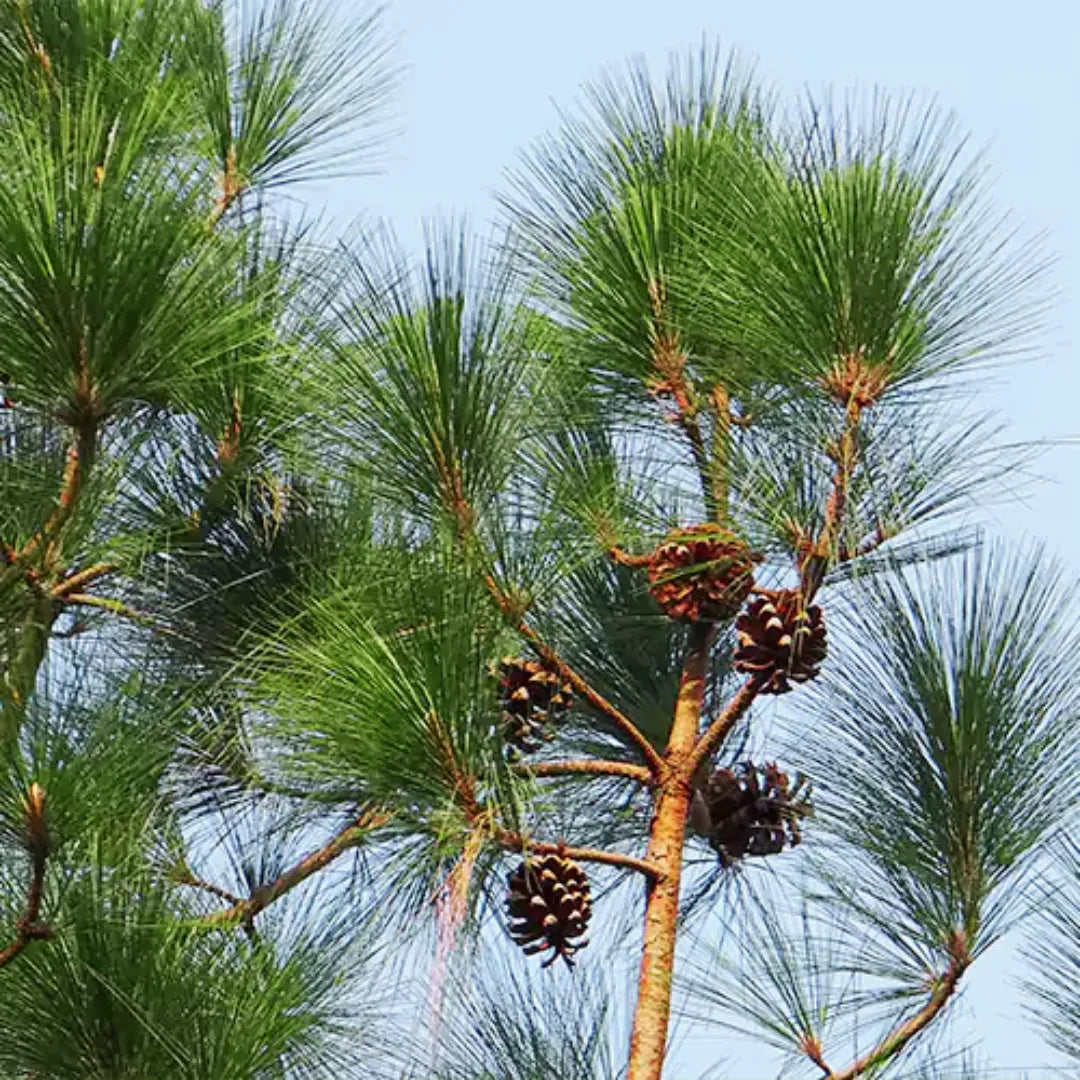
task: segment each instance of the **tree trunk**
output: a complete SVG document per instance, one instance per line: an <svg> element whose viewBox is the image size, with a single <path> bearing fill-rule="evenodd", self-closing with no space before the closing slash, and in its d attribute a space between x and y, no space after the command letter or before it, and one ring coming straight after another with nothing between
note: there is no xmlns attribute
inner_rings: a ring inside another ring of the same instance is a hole
<svg viewBox="0 0 1080 1080"><path fill-rule="evenodd" d="M646 907L638 999L632 1035L627 1080L661 1080L669 1024L685 831L692 795L692 781L688 764L699 728L709 650L713 635L712 626L695 624L683 670L666 757L668 771L658 790L646 859L655 864L663 875L650 887Z"/></svg>

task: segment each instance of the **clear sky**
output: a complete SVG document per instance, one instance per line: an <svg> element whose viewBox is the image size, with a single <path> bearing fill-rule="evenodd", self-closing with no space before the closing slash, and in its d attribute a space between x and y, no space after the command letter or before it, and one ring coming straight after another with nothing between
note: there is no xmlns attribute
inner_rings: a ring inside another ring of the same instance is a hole
<svg viewBox="0 0 1080 1080"><path fill-rule="evenodd" d="M805 88L872 86L933 93L988 150L997 177L994 196L1026 232L1046 232L1048 249L1059 257L1051 279L1060 293L1039 361L997 374L986 398L1010 421L1015 438L1066 440L1080 432L1080 0L986 0L818 0L814 3L779 0L758 4L702 0L390 0L389 23L400 35L400 55L409 68L397 111L403 135L393 144L385 175L338 183L328 191L331 212L346 219L365 213L391 220L405 241L416 243L421 218L440 212L466 212L479 226L491 218L504 170L531 141L556 123L555 105L571 107L581 84L607 66L642 53L659 72L670 52L697 45L704 35L752 61L761 78L789 96ZM1039 469L1046 479L1022 504L994 509L991 523L1011 535L1044 537L1080 575L1080 439L1047 451ZM1015 1071L1052 1062L1020 1020L1017 995L1005 985L1015 969L1005 952L980 961L965 997L965 1031L978 1036L994 1065ZM733 1050L728 1038L718 1034L712 1046L695 1039L669 1074L683 1080ZM766 1076L751 1056L741 1054L728 1080Z"/></svg>

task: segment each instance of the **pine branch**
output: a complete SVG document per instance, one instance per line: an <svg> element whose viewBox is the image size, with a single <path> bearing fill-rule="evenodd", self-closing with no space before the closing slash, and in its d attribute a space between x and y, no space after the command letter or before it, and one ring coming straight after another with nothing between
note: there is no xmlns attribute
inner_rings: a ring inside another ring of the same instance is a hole
<svg viewBox="0 0 1080 1080"><path fill-rule="evenodd" d="M562 678L568 681L579 695L615 724L639 750L654 777L659 777L665 765L660 756L646 737L632 720L591 686L581 675L568 666L556 652L542 640L537 632L526 623L517 601L502 589L491 573L484 574L485 585L499 610L511 620L536 653L549 665L556 668ZM460 471L443 466L445 507L455 521L458 540L466 553L479 546L474 524L477 516L460 489Z"/></svg>
<svg viewBox="0 0 1080 1080"><path fill-rule="evenodd" d="M827 391L845 407L845 425L838 439L827 448L834 465L832 488L826 502L824 522L815 542L809 545L802 556L799 568L804 603L809 603L816 594L831 563L838 558L840 537L852 479L858 463L858 434L863 411L874 405L884 391L887 381L886 368L868 365L863 351L844 358L822 380ZM862 553L857 549L847 553L847 558ZM880 527L878 532L884 540L884 532Z"/></svg>
<svg viewBox="0 0 1080 1080"><path fill-rule="evenodd" d="M174 879L177 884L195 888L208 893L228 903L234 907L244 905L244 900L220 886L213 883L196 878L188 870L177 875Z"/></svg>
<svg viewBox="0 0 1080 1080"><path fill-rule="evenodd" d="M155 634L179 636L176 631L157 623L154 615L130 607L115 599L76 592L65 595L62 599L64 604L98 608L119 616L149 627Z"/></svg>
<svg viewBox="0 0 1080 1080"><path fill-rule="evenodd" d="M718 509L712 466L698 419L698 407L685 373L686 357L679 344L677 336L661 328L665 320L663 286L654 279L649 281L649 293L654 322L654 338L652 346L654 377L649 380L648 389L653 396L660 400L671 398L676 410L669 418L683 433L688 443L699 477L707 513L710 520L717 520Z"/></svg>
<svg viewBox="0 0 1080 1080"><path fill-rule="evenodd" d="M612 561L621 565L633 568L640 568L648 566L651 561L651 555L634 555L624 551L616 545L612 544L607 547L607 554Z"/></svg>
<svg viewBox="0 0 1080 1080"><path fill-rule="evenodd" d="M52 928L39 921L49 845L44 816L44 792L38 784L34 782L30 787L26 802L26 814L29 845L32 858L32 874L26 902L23 913L17 922L15 939L6 947L0 951L0 970L18 957L32 941L49 939L52 935Z"/></svg>
<svg viewBox="0 0 1080 1080"><path fill-rule="evenodd" d="M951 960L944 974L938 979L927 1003L915 1014L888 1033L877 1045L841 1072L830 1072L824 1080L852 1080L866 1072L875 1070L896 1056L940 1014L954 994L964 973L970 965L972 958L968 951L966 937L962 931L956 931L950 944Z"/></svg>
<svg viewBox="0 0 1080 1080"><path fill-rule="evenodd" d="M363 842L370 832L388 823L392 816L386 811L373 809L366 812L341 830L325 845L301 859L299 863L281 873L274 881L256 890L249 898L240 900L225 910L211 915L202 920L204 925L250 925L254 917L279 898L323 869L347 851Z"/></svg>
<svg viewBox="0 0 1080 1080"><path fill-rule="evenodd" d="M528 776L539 777L551 777L569 775L606 775L624 777L646 785L652 782L652 774L648 769L630 763L604 760L584 759L547 762L517 766L517 771Z"/></svg>
<svg viewBox="0 0 1080 1080"><path fill-rule="evenodd" d="M662 871L650 861L619 853L601 849L573 847L559 843L535 841L526 838L519 833L504 831L499 834L499 842L509 850L528 851L535 854L561 854L576 860L597 863L636 871L653 880L658 880L662 875Z"/></svg>
<svg viewBox="0 0 1080 1080"><path fill-rule="evenodd" d="M551 647L544 643L537 633L522 619L517 625L517 629L526 639L535 652L547 663L557 669L561 677L570 682L576 692L598 711L607 717L626 735L642 754L652 775L659 776L664 768L663 760L647 738L630 718L600 694L579 674L567 665Z"/></svg>
<svg viewBox="0 0 1080 1080"><path fill-rule="evenodd" d="M757 676L752 674L743 684L721 713L709 725L696 744L690 758L688 768L691 776L715 750L719 748L734 726L749 708L757 696L764 682Z"/></svg>
<svg viewBox="0 0 1080 1080"><path fill-rule="evenodd" d="M115 572L120 569L117 564L109 563L98 563L63 578L52 587L51 595L57 599L66 599L71 593L82 592L85 587L103 577Z"/></svg>

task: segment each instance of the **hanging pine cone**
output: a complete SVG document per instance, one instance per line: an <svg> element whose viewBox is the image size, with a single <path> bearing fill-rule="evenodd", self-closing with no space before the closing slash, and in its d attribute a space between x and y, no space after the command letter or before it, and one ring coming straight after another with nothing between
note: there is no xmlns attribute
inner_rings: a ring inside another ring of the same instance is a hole
<svg viewBox="0 0 1080 1080"><path fill-rule="evenodd" d="M752 588L755 557L741 540L728 530L716 524L704 524L671 532L654 552L648 566L649 591L668 617L685 622L726 621L736 614Z"/></svg>
<svg viewBox="0 0 1080 1080"><path fill-rule="evenodd" d="M826 632L821 609L816 605L803 607L798 591L786 590L769 597L756 596L736 621L737 645L734 655L734 666L737 671L760 676L763 681L759 692L767 694L782 694L792 689L792 684L806 682L817 675L827 652Z"/></svg>
<svg viewBox="0 0 1080 1080"><path fill-rule="evenodd" d="M502 708L502 734L511 756L534 751L554 736L554 727L565 715L572 704L573 694L571 685L560 677L555 669L538 660L507 657L500 662L498 674L500 703Z"/></svg>
<svg viewBox="0 0 1080 1080"><path fill-rule="evenodd" d="M779 853L787 844L793 847L801 842L800 820L810 814L809 787L804 776L797 774L794 786L775 763L767 763L763 768L746 761L736 772L725 768L717 769L710 778L704 794L711 827L709 842L719 855L722 866L729 866L747 855L761 856Z"/></svg>
<svg viewBox="0 0 1080 1080"><path fill-rule="evenodd" d="M509 893L506 906L510 936L529 956L550 949L553 953L541 966L550 967L560 955L569 967L573 966L572 956L587 944L587 940L577 940L585 931L591 915L590 887L584 871L571 859L561 853L527 857L508 877Z"/></svg>

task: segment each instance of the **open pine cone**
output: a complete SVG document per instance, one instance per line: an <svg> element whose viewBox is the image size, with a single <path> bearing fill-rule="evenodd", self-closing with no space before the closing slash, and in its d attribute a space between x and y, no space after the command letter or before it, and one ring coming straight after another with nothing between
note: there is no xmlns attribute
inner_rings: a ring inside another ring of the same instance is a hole
<svg viewBox="0 0 1080 1080"><path fill-rule="evenodd" d="M803 607L798 591L786 590L769 597L760 596L753 599L736 621L737 645L734 656L734 666L737 671L760 676L763 680L759 693L782 694L792 689L792 685L808 681L818 674L827 651L826 630L821 609L816 605Z"/></svg>
<svg viewBox="0 0 1080 1080"><path fill-rule="evenodd" d="M564 717L572 704L573 692L569 683L561 679L556 671L541 661L506 656L500 663L498 672L500 702L502 709L502 734L511 756L536 751L544 741L548 741L553 737L555 724Z"/></svg>
<svg viewBox="0 0 1080 1080"><path fill-rule="evenodd" d="M510 935L528 956L551 949L553 954L541 965L548 968L561 956L568 966L573 967L572 955L587 944L586 939L578 940L585 931L591 915L590 887L584 871L571 859L561 854L527 857L508 877L509 894L506 905Z"/></svg>
<svg viewBox="0 0 1080 1080"><path fill-rule="evenodd" d="M721 526L709 523L671 532L654 552L647 567L651 595L670 618L687 622L710 621L726 621L736 614L746 599L754 583L753 571L756 558L737 536Z"/></svg>
<svg viewBox="0 0 1080 1080"><path fill-rule="evenodd" d="M806 778L797 773L794 785L775 763L767 763L762 768L746 761L736 772L725 768L717 769L710 778L704 793L710 827L709 842L720 857L721 865L728 866L748 855L761 856L779 853L787 844L793 847L801 842L800 820L810 815L809 788Z"/></svg>

